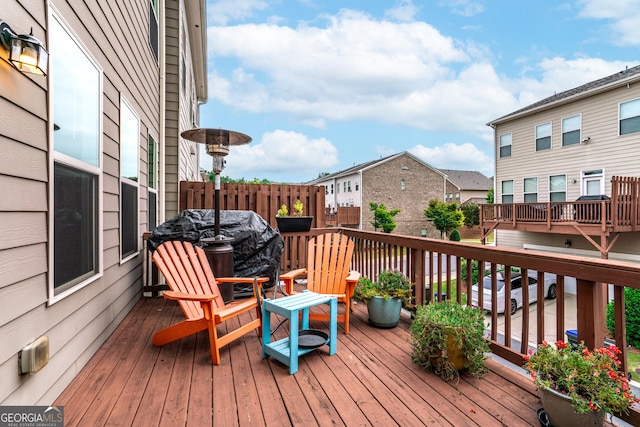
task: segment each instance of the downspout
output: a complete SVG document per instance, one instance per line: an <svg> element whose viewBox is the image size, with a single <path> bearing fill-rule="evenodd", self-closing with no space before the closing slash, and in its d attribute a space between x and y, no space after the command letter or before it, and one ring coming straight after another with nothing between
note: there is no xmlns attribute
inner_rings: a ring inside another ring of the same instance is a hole
<svg viewBox="0 0 640 427"><path fill-rule="evenodd" d="M159 223L164 223L165 219L165 205L166 197L165 193L166 181L166 170L165 166L166 146L166 54L165 27L165 0L159 0L159 50L160 72L159 81L160 101L159 110L160 114L159 119L159 180L158 185Z"/></svg>
<svg viewBox="0 0 640 427"><path fill-rule="evenodd" d="M359 229L361 230L365 229L363 227L363 194L364 188L362 176L362 170L358 170L359 179L360 185L360 203L359 201L360 208L360 212Z"/></svg>

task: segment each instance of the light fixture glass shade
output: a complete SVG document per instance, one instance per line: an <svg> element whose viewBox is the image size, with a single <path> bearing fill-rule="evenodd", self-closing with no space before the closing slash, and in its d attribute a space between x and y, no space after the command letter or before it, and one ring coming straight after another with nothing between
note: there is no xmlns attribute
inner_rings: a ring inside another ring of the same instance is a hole
<svg viewBox="0 0 640 427"><path fill-rule="evenodd" d="M20 35L12 39L9 59L16 68L24 72L40 75L46 75L48 64L48 53L44 48L39 40L30 35Z"/></svg>
<svg viewBox="0 0 640 427"><path fill-rule="evenodd" d="M21 71L27 73L31 73L39 75L46 75L48 70L48 57L49 55L42 42L31 34L25 35L16 35L10 27L4 22L0 20L0 43L7 49L9 57L8 58L12 65Z"/></svg>

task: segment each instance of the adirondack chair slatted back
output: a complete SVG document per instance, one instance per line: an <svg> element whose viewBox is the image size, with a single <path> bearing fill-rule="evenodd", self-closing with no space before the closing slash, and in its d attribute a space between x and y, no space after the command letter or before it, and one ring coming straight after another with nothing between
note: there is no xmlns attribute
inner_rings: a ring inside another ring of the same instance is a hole
<svg viewBox="0 0 640 427"><path fill-rule="evenodd" d="M354 243L347 236L337 233L328 233L316 236L309 241L307 257L307 289L316 292L326 294L344 294L346 290L346 279L349 274L350 264L354 248Z"/></svg>
<svg viewBox="0 0 640 427"><path fill-rule="evenodd" d="M204 250L188 242L170 241L164 243L157 248L152 258L165 278L166 282L173 291L199 295L210 294L221 295ZM179 300L180 305L188 319L203 317L203 312L200 302ZM225 307L222 297L214 299L214 303L217 308Z"/></svg>

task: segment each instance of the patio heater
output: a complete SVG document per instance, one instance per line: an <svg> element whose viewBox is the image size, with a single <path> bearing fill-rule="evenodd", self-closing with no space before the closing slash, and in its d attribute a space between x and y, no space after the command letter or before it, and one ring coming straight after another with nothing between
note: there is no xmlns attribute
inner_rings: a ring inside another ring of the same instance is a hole
<svg viewBox="0 0 640 427"><path fill-rule="evenodd" d="M213 169L215 177L214 198L214 237L200 239L206 245L204 249L214 274L220 277L233 277L233 248L231 244L233 239L222 235L220 229L220 175L226 164L226 157L229 152L230 146L247 144L253 140L247 135L237 132L228 130L208 128L197 128L182 132L181 136L188 140L205 145L207 154L213 157ZM226 302L233 301L234 297L234 283L219 284L222 299Z"/></svg>

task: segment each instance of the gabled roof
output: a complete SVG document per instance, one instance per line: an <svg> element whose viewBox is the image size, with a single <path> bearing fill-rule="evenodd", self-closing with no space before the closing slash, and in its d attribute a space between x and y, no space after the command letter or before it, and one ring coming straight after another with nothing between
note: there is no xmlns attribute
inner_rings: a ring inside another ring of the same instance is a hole
<svg viewBox="0 0 640 427"><path fill-rule="evenodd" d="M322 182L355 174L362 171L376 167L386 162L402 156L408 156L418 162L444 176L445 174L440 170L432 166L408 152L402 152L375 160L355 165L350 168L324 176L315 179L306 183L306 185L316 185Z"/></svg>
<svg viewBox="0 0 640 427"><path fill-rule="evenodd" d="M443 169L439 170L446 174L448 180L461 190L488 190L493 187L493 180L485 176L481 173L477 171L453 170Z"/></svg>
<svg viewBox="0 0 640 427"><path fill-rule="evenodd" d="M585 84L563 92L558 93L506 115L487 123L489 127L511 119L533 113L543 109L567 103L621 86L640 79L640 65L626 69L614 74Z"/></svg>

